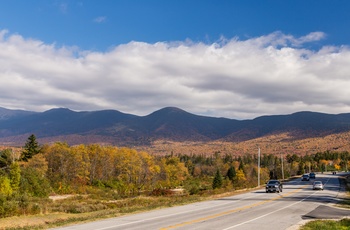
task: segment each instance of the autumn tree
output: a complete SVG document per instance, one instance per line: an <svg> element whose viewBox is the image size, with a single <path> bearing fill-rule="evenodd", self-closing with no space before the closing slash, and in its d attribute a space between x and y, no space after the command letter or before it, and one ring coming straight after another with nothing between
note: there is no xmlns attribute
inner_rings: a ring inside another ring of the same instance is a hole
<svg viewBox="0 0 350 230"><path fill-rule="evenodd" d="M0 169L7 169L16 159L12 150L13 149L6 149L1 151L0 152Z"/></svg>
<svg viewBox="0 0 350 230"><path fill-rule="evenodd" d="M13 193L13 190L11 186L11 182L9 178L6 176L0 176L0 195L9 196Z"/></svg>
<svg viewBox="0 0 350 230"><path fill-rule="evenodd" d="M19 164L17 162L13 162L10 166L9 174L10 184L13 191L17 191L19 187L21 179L21 172Z"/></svg>
<svg viewBox="0 0 350 230"><path fill-rule="evenodd" d="M124 185L127 189L133 193L138 192L138 193L143 189L152 189L154 185L157 181L154 180L158 178L157 175L160 171L160 166L156 165L153 157L145 152L138 152L134 150L126 148L123 148L118 151L117 158L117 162L116 166L118 178Z"/></svg>
<svg viewBox="0 0 350 230"><path fill-rule="evenodd" d="M239 169L238 171L237 169L236 177L237 179L235 184L239 187L245 187L245 183L247 179L243 170Z"/></svg>
<svg viewBox="0 0 350 230"><path fill-rule="evenodd" d="M47 174L53 186L57 188L62 189L62 183L67 184L68 184L71 179L72 172L70 171L71 169L70 165L72 160L75 160L71 157L70 148L67 143L62 143L58 142L47 148L45 154L48 165L48 169ZM74 169L73 172L74 174Z"/></svg>
<svg viewBox="0 0 350 230"><path fill-rule="evenodd" d="M73 183L74 186L81 186L86 185L89 181L89 167L90 161L89 163L89 158L85 145L79 145L77 146L71 147L70 151L70 155L71 161L69 165L70 175L71 178L70 183Z"/></svg>
<svg viewBox="0 0 350 230"><path fill-rule="evenodd" d="M184 163L180 162L180 160L178 157L174 156L166 158L165 163L165 170L170 183L169 185L172 187L175 187L181 185L184 180L188 177L188 170L185 165Z"/></svg>
<svg viewBox="0 0 350 230"><path fill-rule="evenodd" d="M29 161L24 164L23 165L24 169L25 167L35 169L41 177L45 177L47 173L48 169L48 163L44 155L42 154L38 154L34 156L29 160Z"/></svg>

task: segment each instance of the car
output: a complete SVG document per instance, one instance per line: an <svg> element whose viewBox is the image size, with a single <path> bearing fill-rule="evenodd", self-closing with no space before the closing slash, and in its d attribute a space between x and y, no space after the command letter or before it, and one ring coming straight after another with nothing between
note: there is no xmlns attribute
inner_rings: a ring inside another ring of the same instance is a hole
<svg viewBox="0 0 350 230"><path fill-rule="evenodd" d="M303 174L301 178L302 181L309 181L310 179L309 174Z"/></svg>
<svg viewBox="0 0 350 230"><path fill-rule="evenodd" d="M316 174L313 172L312 171L309 175L309 178L312 179L316 179Z"/></svg>
<svg viewBox="0 0 350 230"><path fill-rule="evenodd" d="M266 185L266 193L273 192L282 192L283 187L282 183L278 180L269 180L267 184Z"/></svg>
<svg viewBox="0 0 350 230"><path fill-rule="evenodd" d="M323 190L324 189L324 185L323 185L322 181L314 181L313 184L313 190Z"/></svg>

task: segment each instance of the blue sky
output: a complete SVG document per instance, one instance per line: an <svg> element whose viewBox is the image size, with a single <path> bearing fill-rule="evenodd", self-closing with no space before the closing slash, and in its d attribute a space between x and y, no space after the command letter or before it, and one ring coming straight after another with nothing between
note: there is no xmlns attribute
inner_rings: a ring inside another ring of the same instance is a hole
<svg viewBox="0 0 350 230"><path fill-rule="evenodd" d="M277 31L296 36L301 36L316 31L321 31L327 34L326 44L339 45L347 44L350 39L350 32L349 28L350 20L349 12L350 8L350 2L346 0L339 1L319 0L288 0L284 1L276 0L243 0L239 1L231 0L216 1L200 0L180 0L172 1L150 0L146 1L122 0L91 0L87 1L33 0L4 0L0 9L0 26L7 29L12 33L17 33L27 38L34 38L49 43L54 43L58 45L77 46L83 49L104 51L111 47L133 41L140 41L150 43L162 41L183 41L189 38L193 41L214 42L222 36L229 38L238 36L243 39L265 35Z"/></svg>
<svg viewBox="0 0 350 230"><path fill-rule="evenodd" d="M270 114L286 114L307 110L329 113L341 113L350 112L350 56L349 52L350 34L350 0L327 1L323 0L243 0L239 1L177 0L168 1L152 0L147 1L119 0L69 0L3 0L0 9L0 89L0 107L40 111L56 107L66 107L76 111L87 110L114 109L143 116L166 106L175 106L196 114L239 119L248 119Z"/></svg>

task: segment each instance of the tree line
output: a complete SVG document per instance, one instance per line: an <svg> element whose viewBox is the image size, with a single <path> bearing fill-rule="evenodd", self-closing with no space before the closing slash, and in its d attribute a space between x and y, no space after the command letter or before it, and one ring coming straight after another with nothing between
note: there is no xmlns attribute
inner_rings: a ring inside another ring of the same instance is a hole
<svg viewBox="0 0 350 230"><path fill-rule="evenodd" d="M59 142L49 145L38 146L35 135L31 135L20 152L10 148L0 151L0 216L5 216L26 208L21 202L31 197L47 198L49 194L87 193L89 187L93 187L101 189L112 189L120 198L134 196L141 194L162 194L162 191L180 187L185 189L188 194L199 194L219 189L226 190L239 189L257 186L258 172L260 168L260 179L263 183L271 178L280 179L302 174L311 171L347 170L350 156L348 152L320 152L310 155L282 154L278 156L270 154L262 154L259 168L257 153L242 156L222 155L218 151L211 156L206 154L200 155L187 154L156 156L129 148L120 148L113 146L104 146L95 144L70 146Z"/></svg>

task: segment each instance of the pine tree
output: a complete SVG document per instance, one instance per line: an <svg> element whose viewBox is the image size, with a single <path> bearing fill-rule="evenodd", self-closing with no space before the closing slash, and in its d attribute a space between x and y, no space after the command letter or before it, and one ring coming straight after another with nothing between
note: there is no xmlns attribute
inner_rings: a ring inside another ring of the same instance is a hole
<svg viewBox="0 0 350 230"><path fill-rule="evenodd" d="M217 171L213 180L213 184L212 185L213 189L220 188L221 188L223 183L223 179L219 170L218 168Z"/></svg>
<svg viewBox="0 0 350 230"><path fill-rule="evenodd" d="M239 165L238 170L240 170L244 171L244 164L242 160L240 160L240 164Z"/></svg>
<svg viewBox="0 0 350 230"><path fill-rule="evenodd" d="M22 160L24 161L28 161L28 159L32 158L32 157L40 152L40 148L36 139L35 135L33 134L29 136L24 147L24 149L22 153Z"/></svg>
<svg viewBox="0 0 350 230"><path fill-rule="evenodd" d="M226 175L229 179L229 180L233 181L236 176L236 172L234 167L231 165L227 172L227 175Z"/></svg>

